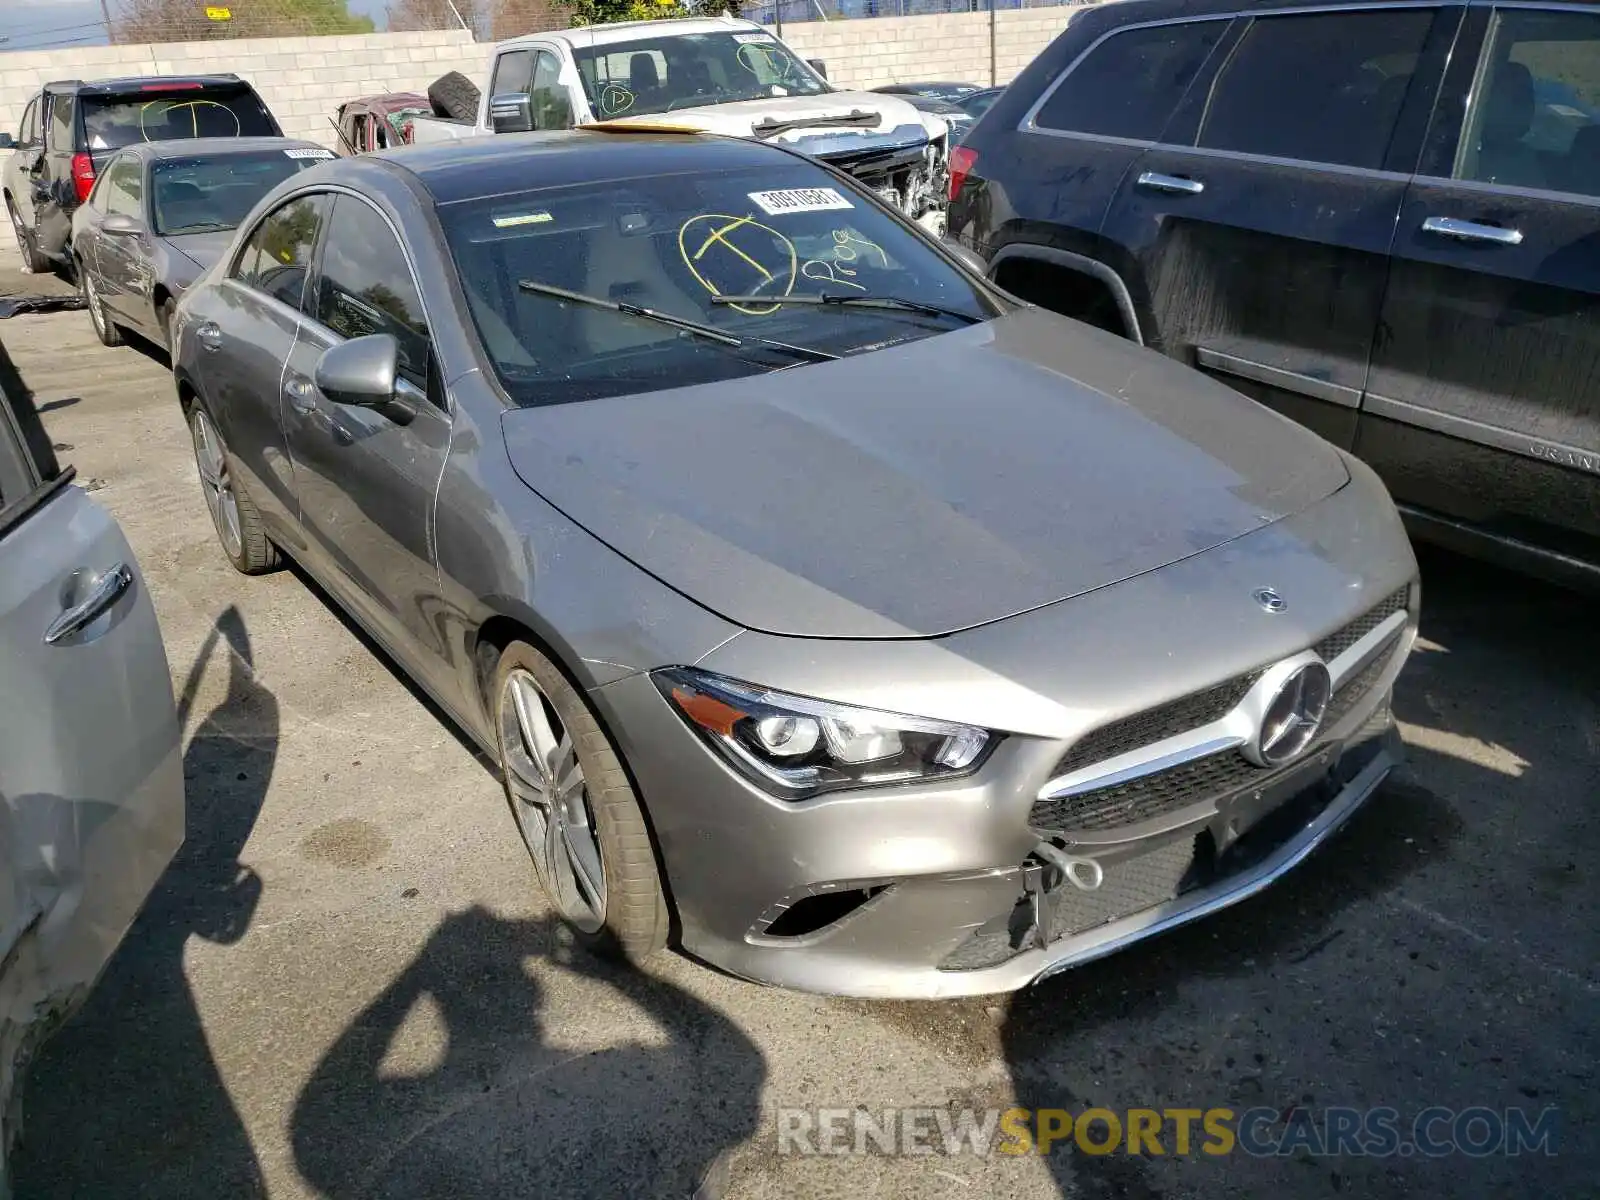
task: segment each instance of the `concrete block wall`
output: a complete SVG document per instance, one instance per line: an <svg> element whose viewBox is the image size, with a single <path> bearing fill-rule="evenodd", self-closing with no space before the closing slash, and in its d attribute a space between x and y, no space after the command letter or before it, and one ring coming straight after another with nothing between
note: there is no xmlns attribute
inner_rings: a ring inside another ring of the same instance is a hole
<svg viewBox="0 0 1600 1200"><path fill-rule="evenodd" d="M362 95L395 91L424 91L430 82L448 71L460 71L483 87L491 47L473 41L469 32L457 30L338 36L224 40L185 43L73 47L68 49L0 53L0 129L15 134L24 105L45 81L69 78L91 79L146 74L234 72L251 81L288 134L332 146L336 140L328 121L340 103ZM782 38L803 57L825 59L832 82L843 87L871 87L897 82L946 79L990 83L990 18L983 12L788 24ZM995 83L1007 83L1066 26L1077 7L1002 10L995 16Z"/></svg>
<svg viewBox="0 0 1600 1200"><path fill-rule="evenodd" d="M447 71L458 70L477 80L484 71L489 48L474 41L466 30L335 36L224 40L184 43L74 47L70 49L0 53L0 129L15 134L24 106L45 81L69 78L89 79L148 74L232 72L249 79L288 134L331 146L336 139L327 121L340 103L361 95L395 91L425 91L428 84Z"/></svg>

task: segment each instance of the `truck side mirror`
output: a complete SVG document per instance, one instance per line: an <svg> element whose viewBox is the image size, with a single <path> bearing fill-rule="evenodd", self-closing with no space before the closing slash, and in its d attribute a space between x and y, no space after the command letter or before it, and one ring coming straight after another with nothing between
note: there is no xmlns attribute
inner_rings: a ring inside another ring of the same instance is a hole
<svg viewBox="0 0 1600 1200"><path fill-rule="evenodd" d="M490 101L490 121L492 130L495 134L525 132L533 130L531 99L526 93L506 93L493 96Z"/></svg>
<svg viewBox="0 0 1600 1200"><path fill-rule="evenodd" d="M15 142L12 135L4 132L0 132L0 149L11 149L15 148Z"/></svg>
<svg viewBox="0 0 1600 1200"><path fill-rule="evenodd" d="M806 62L814 71L824 79L828 79L828 74L825 60L818 59L807 59Z"/></svg>

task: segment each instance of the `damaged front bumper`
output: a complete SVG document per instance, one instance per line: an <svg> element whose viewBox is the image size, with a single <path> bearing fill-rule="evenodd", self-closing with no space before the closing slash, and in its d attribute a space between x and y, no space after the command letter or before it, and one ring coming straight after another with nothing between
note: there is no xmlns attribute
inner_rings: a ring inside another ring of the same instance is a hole
<svg viewBox="0 0 1600 1200"><path fill-rule="evenodd" d="M931 137L920 125L904 125L882 133L839 132L805 135L786 139L792 146L849 174L913 221L932 211L942 211L946 201L948 173L948 137Z"/></svg>

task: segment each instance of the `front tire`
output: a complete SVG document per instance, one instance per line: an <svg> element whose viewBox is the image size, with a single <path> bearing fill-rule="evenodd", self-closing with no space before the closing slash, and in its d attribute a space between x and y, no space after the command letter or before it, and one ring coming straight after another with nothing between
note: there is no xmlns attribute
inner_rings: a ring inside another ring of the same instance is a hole
<svg viewBox="0 0 1600 1200"><path fill-rule="evenodd" d="M97 287L93 281L92 272L80 261L77 265L80 293L98 338L105 347L116 347L122 345L124 340L121 331L112 320Z"/></svg>
<svg viewBox="0 0 1600 1200"><path fill-rule="evenodd" d="M649 830L621 759L590 709L564 675L544 654L525 642L512 642L502 653L493 678L491 698L505 792L542 888L558 913L590 951L639 963L658 952L667 941L671 920Z"/></svg>
<svg viewBox="0 0 1600 1200"><path fill-rule="evenodd" d="M265 534L259 511L234 475L230 457L213 421L198 402L192 406L189 418L193 446L202 488L222 550L235 569L246 575L261 574L276 568L280 562L277 549Z"/></svg>

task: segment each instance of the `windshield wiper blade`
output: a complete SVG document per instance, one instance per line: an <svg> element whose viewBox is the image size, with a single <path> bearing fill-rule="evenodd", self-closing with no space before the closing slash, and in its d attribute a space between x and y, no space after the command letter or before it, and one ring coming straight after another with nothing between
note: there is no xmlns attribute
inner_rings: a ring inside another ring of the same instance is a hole
<svg viewBox="0 0 1600 1200"><path fill-rule="evenodd" d="M749 342L776 349L813 361L834 361L840 356L825 351L760 337L739 337L710 325L624 301L615 301L574 291L534 280L523 279L517 284L521 290L615 312L627 317L660 323L714 343L734 348L743 348Z"/></svg>
<svg viewBox="0 0 1600 1200"><path fill-rule="evenodd" d="M791 294L779 297L755 295L713 295L710 303L721 305L780 305L787 304L888 309L911 311L927 315L955 317L971 324L981 323L985 318L957 309L892 295Z"/></svg>

